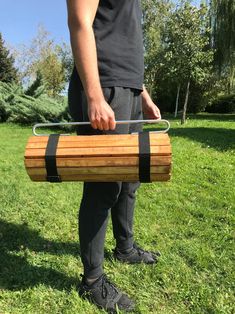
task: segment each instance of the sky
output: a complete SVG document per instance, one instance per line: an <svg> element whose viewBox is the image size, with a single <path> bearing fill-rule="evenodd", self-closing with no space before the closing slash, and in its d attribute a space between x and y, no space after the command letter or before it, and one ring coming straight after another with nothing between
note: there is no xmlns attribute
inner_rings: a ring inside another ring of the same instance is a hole
<svg viewBox="0 0 235 314"><path fill-rule="evenodd" d="M6 43L10 46L16 46L22 44L28 44L32 38L36 36L38 27L40 24L44 26L54 40L59 43L63 41L69 43L69 34L67 26L67 21L66 0L42 0L38 1L34 0L0 0L0 31ZM193 0L192 3L196 5L201 1L199 0Z"/></svg>
<svg viewBox="0 0 235 314"><path fill-rule="evenodd" d="M61 41L69 42L69 35L67 25L67 21L66 0L42 0L38 1L32 0L0 0L0 31L2 34L3 38L7 44L15 46L19 44L27 44L37 33L38 25L42 24L45 28L57 42L63 42Z"/></svg>

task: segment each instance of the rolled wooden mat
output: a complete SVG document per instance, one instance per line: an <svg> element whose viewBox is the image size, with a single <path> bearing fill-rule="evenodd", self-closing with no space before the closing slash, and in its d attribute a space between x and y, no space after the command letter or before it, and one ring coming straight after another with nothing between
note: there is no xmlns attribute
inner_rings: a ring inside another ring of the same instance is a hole
<svg viewBox="0 0 235 314"><path fill-rule="evenodd" d="M148 133L149 144L141 143L139 134L109 135L77 136L55 136L56 140L51 144L48 136L43 136L39 137L35 136L30 137L27 144L25 152L25 164L26 170L32 181L49 181L53 182L64 181L79 181L102 182L123 181L128 182L137 181L146 175L143 172L141 177L140 172L146 171L146 166L142 170L140 166L140 158L142 158L142 164L150 164L147 167L147 173L149 170L149 179L146 181L168 181L171 176L171 146L169 136L165 133ZM47 160L48 150L50 155L49 166L52 162L52 171L50 171ZM47 174L53 171L52 176ZM140 145L145 146L144 149Z"/></svg>

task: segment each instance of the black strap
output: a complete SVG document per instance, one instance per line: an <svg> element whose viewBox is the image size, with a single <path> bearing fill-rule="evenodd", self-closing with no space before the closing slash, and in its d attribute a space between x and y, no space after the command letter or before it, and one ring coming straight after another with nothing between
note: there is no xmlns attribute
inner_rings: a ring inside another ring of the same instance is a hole
<svg viewBox="0 0 235 314"><path fill-rule="evenodd" d="M139 134L139 177L139 181L142 182L151 182L150 175L150 141L149 132L142 132L140 133Z"/></svg>
<svg viewBox="0 0 235 314"><path fill-rule="evenodd" d="M61 135L57 134L53 134L49 135L48 141L46 149L45 158L45 162L47 174L47 181L52 182L61 182L61 179L59 175L58 175L56 163L56 153L59 137Z"/></svg>

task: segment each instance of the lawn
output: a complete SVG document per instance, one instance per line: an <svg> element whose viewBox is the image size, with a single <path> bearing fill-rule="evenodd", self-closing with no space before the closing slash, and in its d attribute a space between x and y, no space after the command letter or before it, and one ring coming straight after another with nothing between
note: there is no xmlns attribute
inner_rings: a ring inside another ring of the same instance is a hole
<svg viewBox="0 0 235 314"><path fill-rule="evenodd" d="M234 213L235 197L235 115L203 115L190 116L185 125L181 126L178 119L172 119L170 134L173 150L173 173L171 183L162 183L142 184L137 197L135 220L135 238L140 245L149 250L159 249L162 254L158 265L124 265L114 261L112 257L113 242L111 223L108 229L105 250L105 270L109 277L120 287L135 299L137 303L136 313L184 314L188 313L201 314L234 313L235 271ZM81 197L82 183L66 183L56 184L31 182L26 174L23 161L24 149L28 138L31 134L31 129L12 124L0 124L0 291L0 314L72 313L85 314L105 313L79 297L76 290L82 272L77 231L77 211Z"/></svg>

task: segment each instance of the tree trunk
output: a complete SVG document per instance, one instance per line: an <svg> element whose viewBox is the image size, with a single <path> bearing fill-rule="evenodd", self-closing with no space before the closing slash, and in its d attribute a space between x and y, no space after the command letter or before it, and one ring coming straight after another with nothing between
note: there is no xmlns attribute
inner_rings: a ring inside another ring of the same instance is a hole
<svg viewBox="0 0 235 314"><path fill-rule="evenodd" d="M174 117L176 118L177 117L178 109L179 97L180 89L181 85L179 83L177 90L177 95L176 99L175 112Z"/></svg>
<svg viewBox="0 0 235 314"><path fill-rule="evenodd" d="M152 100L153 89L153 85L152 82L148 91L149 94Z"/></svg>
<svg viewBox="0 0 235 314"><path fill-rule="evenodd" d="M148 91L151 98L152 100L153 94L154 80L154 75L151 75L150 83L150 87L149 91Z"/></svg>
<svg viewBox="0 0 235 314"><path fill-rule="evenodd" d="M229 84L228 93L229 95L233 92L234 88L234 82L235 68L232 61L231 60L230 69L230 73L229 82L228 86Z"/></svg>
<svg viewBox="0 0 235 314"><path fill-rule="evenodd" d="M190 80L188 80L186 93L184 105L183 110L183 112L181 120L181 124L184 124L185 123L186 115L188 101L189 93L190 84Z"/></svg>

